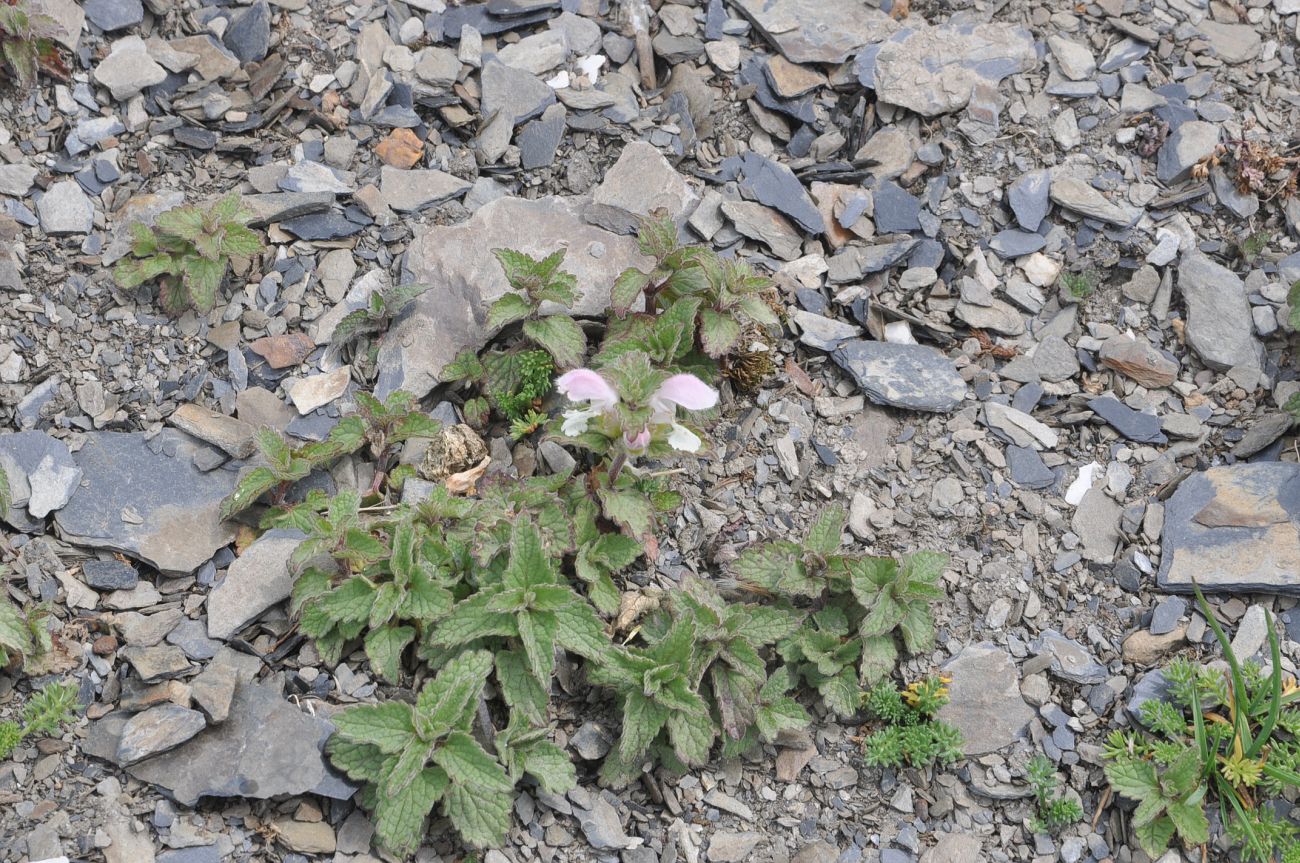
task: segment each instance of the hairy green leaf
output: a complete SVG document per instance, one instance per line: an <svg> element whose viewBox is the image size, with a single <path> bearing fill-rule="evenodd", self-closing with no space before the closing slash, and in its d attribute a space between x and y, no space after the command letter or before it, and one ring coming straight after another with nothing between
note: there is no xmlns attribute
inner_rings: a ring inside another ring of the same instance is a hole
<svg viewBox="0 0 1300 863"><path fill-rule="evenodd" d="M554 358L556 365L562 368L572 368L581 365L586 351L586 338L584 332L574 319L566 315L557 314L535 320L526 321L522 327L525 335L548 352Z"/></svg>
<svg viewBox="0 0 1300 863"><path fill-rule="evenodd" d="M355 706L335 715L332 719L339 735L353 742L371 744L385 754L394 755L400 753L416 735L411 705L401 702L386 702L382 704Z"/></svg>

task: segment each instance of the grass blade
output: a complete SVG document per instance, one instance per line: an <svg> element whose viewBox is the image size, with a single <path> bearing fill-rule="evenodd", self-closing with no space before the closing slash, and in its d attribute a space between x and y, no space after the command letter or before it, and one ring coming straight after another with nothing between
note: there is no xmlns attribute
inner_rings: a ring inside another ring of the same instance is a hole
<svg viewBox="0 0 1300 863"><path fill-rule="evenodd" d="M1249 703L1245 689L1244 680L1237 658L1231 648L1231 642L1213 614L1198 584L1193 579L1193 586L1198 604L1220 644L1230 668L1232 687L1232 698L1235 703L1234 716L1234 727L1239 741L1245 742L1251 740L1248 724Z"/></svg>
<svg viewBox="0 0 1300 863"><path fill-rule="evenodd" d="M1266 612L1266 621L1272 667L1269 690L1270 696L1268 714L1260 728L1259 733L1249 745L1247 753L1250 758L1257 758L1263 747L1269 740L1278 720L1281 707L1281 683L1280 644L1274 628L1272 616Z"/></svg>

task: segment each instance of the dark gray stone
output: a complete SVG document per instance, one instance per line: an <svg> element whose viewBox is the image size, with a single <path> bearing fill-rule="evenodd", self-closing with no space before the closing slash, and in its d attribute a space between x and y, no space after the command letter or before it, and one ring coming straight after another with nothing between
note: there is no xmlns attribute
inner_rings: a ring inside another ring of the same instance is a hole
<svg viewBox="0 0 1300 863"><path fill-rule="evenodd" d="M723 172L734 172L742 192L749 198L781 212L806 231L813 234L822 234L825 230L824 220L801 183L788 166L749 151L742 157L731 157L723 163Z"/></svg>
<svg viewBox="0 0 1300 863"><path fill-rule="evenodd" d="M1196 250L1183 255L1178 267L1178 290L1183 295L1187 309L1185 334L1188 343L1206 365L1215 370L1226 371L1234 366L1263 367L1263 348L1255 336L1253 320L1242 280L1230 270Z"/></svg>
<svg viewBox="0 0 1300 863"><path fill-rule="evenodd" d="M74 494L83 474L64 443L39 431L24 431L0 436L0 468L9 480L10 508L4 515L4 520L16 529L28 532L42 530L47 514L65 506Z"/></svg>
<svg viewBox="0 0 1300 863"><path fill-rule="evenodd" d="M1187 609L1187 602L1184 598L1176 596L1164 598L1154 609L1149 629L1150 633L1157 636L1172 632L1177 626L1180 619Z"/></svg>
<svg viewBox="0 0 1300 863"><path fill-rule="evenodd" d="M794 63L841 63L864 46L879 42L899 29L899 24L879 9L850 0L738 0L734 4L787 59Z"/></svg>
<svg viewBox="0 0 1300 863"><path fill-rule="evenodd" d="M201 621L185 618L165 636L167 642L180 648L190 660L205 661L216 655L222 643L207 636L205 624Z"/></svg>
<svg viewBox="0 0 1300 863"><path fill-rule="evenodd" d="M908 239L894 242L865 246L851 246L828 259L828 280L834 284L856 281L865 275L881 271L893 266L907 257L918 244L918 240Z"/></svg>
<svg viewBox="0 0 1300 863"><path fill-rule="evenodd" d="M1051 175L1049 170L1043 169L1025 173L1010 185L1008 192L1009 202L1019 224L1026 231L1034 232L1038 230L1050 207L1049 195L1051 184Z"/></svg>
<svg viewBox="0 0 1300 863"><path fill-rule="evenodd" d="M1141 723L1142 711L1142 705L1149 701L1164 701L1168 695L1171 685L1163 671L1157 669L1147 673L1134 684L1132 694L1125 705L1125 709L1134 722Z"/></svg>
<svg viewBox="0 0 1300 863"><path fill-rule="evenodd" d="M271 13L267 0L258 1L234 17L223 36L222 42L242 62L259 62L266 57L269 49Z"/></svg>
<svg viewBox="0 0 1300 863"><path fill-rule="evenodd" d="M1105 396L1089 400L1088 407L1095 413L1127 439L1142 443L1167 443L1167 438L1161 430L1161 422L1158 417L1128 408L1112 396Z"/></svg>
<svg viewBox="0 0 1300 863"><path fill-rule="evenodd" d="M548 166L553 162L564 131L567 112L563 105L556 104L547 108L539 119L531 121L522 128L517 137L517 142L521 152L521 163L524 169L533 170Z"/></svg>
<svg viewBox="0 0 1300 863"><path fill-rule="evenodd" d="M66 506L55 513L54 524L60 536L68 542L93 548L108 548L131 555L164 572L189 574L235 537L235 525L219 520L219 502L235 488L236 473L222 470L203 473L193 466L193 455L203 445L174 429L165 429L148 442L143 435L112 432L90 432L75 457L84 479Z"/></svg>
<svg viewBox="0 0 1300 863"><path fill-rule="evenodd" d="M989 242L989 247L1003 259L1012 259L1031 254L1044 248L1046 241L1044 237L1036 233L1013 229L1007 229L996 234Z"/></svg>
<svg viewBox="0 0 1300 863"><path fill-rule="evenodd" d="M1056 477L1053 471L1046 466L1038 452L1034 448L1009 445L1006 451L1006 456L1011 475L1011 481L1024 488L1037 489L1049 488L1055 483Z"/></svg>
<svg viewBox="0 0 1300 863"><path fill-rule="evenodd" d="M139 24L143 19L143 5L141 0L84 0L82 7L88 20L101 30L107 33Z"/></svg>
<svg viewBox="0 0 1300 863"><path fill-rule="evenodd" d="M202 715L196 711L173 704L161 704L135 715L125 723L118 747L116 760L119 765L126 766L146 758L172 749L190 739L206 727L206 723Z"/></svg>
<svg viewBox="0 0 1300 863"><path fill-rule="evenodd" d="M159 853L156 859L156 863L221 863L222 859L221 851L215 843L210 845L201 845L184 848L167 850Z"/></svg>
<svg viewBox="0 0 1300 863"><path fill-rule="evenodd" d="M214 149L219 139L217 133L201 127L186 125L182 125L172 130L172 136L177 142L192 148L202 150L210 150Z"/></svg>
<svg viewBox="0 0 1300 863"><path fill-rule="evenodd" d="M873 217L877 233L881 234L904 233L920 230L919 216L921 209L920 201L908 193L892 180L885 180L880 183L874 193L874 212Z"/></svg>
<svg viewBox="0 0 1300 863"><path fill-rule="evenodd" d="M1260 462L1210 468L1185 479L1166 503L1161 562L1156 581L1162 590L1190 593L1194 579L1206 592L1268 592L1300 595L1300 471L1300 466L1290 462Z"/></svg>
<svg viewBox="0 0 1300 863"><path fill-rule="evenodd" d="M944 412L954 410L966 396L967 386L950 360L935 349L926 346L859 340L842 343L831 355L836 363L849 372L866 395L877 403L923 411Z"/></svg>
<svg viewBox="0 0 1300 863"><path fill-rule="evenodd" d="M312 793L339 800L350 798L357 788L328 766L322 749L334 726L321 716L312 716L283 699L275 687L250 683L241 677L226 721L201 733L168 752L145 759L126 769L135 778L158 786L183 805L193 807L201 797L246 797L263 799L285 795ZM93 756L113 761L128 715L117 711L95 722L83 750Z"/></svg>
<svg viewBox="0 0 1300 863"><path fill-rule="evenodd" d="M310 214L280 222L281 227L298 238L305 240L333 240L352 236L362 231L364 226L348 219L341 212L328 212Z"/></svg>
<svg viewBox="0 0 1300 863"><path fill-rule="evenodd" d="M138 584L139 578L137 570L128 563L115 559L109 560L87 560L81 564L83 580L91 587L101 590L131 590Z"/></svg>
<svg viewBox="0 0 1300 863"><path fill-rule="evenodd" d="M539 115L557 100L554 91L539 78L524 70L507 66L493 59L485 63L481 75L482 88L481 113L484 118L489 118L503 112L516 126Z"/></svg>

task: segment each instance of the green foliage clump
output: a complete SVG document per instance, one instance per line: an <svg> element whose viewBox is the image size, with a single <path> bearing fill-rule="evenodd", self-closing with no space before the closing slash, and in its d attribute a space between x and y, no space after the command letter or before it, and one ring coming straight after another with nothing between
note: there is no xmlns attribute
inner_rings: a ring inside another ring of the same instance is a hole
<svg viewBox="0 0 1300 863"><path fill-rule="evenodd" d="M13 665L22 664L27 658L41 655L51 649L51 637L44 623L49 615L48 608L40 604L25 609L21 608L0 591L0 669ZM7 572L0 568L0 584Z"/></svg>
<svg viewBox="0 0 1300 863"><path fill-rule="evenodd" d="M1030 828L1039 833L1054 833L1083 819L1083 811L1079 801L1058 792L1054 766L1048 758L1040 753L1030 760L1026 767L1026 774L1036 805L1036 813Z"/></svg>
<svg viewBox="0 0 1300 863"><path fill-rule="evenodd" d="M161 304L169 314L180 314L190 308L205 314L214 307L232 256L250 256L262 251L262 240L246 225L253 213L243 207L238 193L233 191L206 209L196 205L178 207L160 214L152 227L137 222L130 226L132 238L131 253L116 264L113 277L125 289L158 280Z"/></svg>
<svg viewBox="0 0 1300 863"><path fill-rule="evenodd" d="M1070 297L1077 301L1085 300L1096 291L1096 275L1092 271L1074 272L1065 271L1060 274L1060 283Z"/></svg>
<svg viewBox="0 0 1300 863"><path fill-rule="evenodd" d="M937 712L948 700L947 677L932 676L913 683L901 691L888 681L879 682L864 694L864 705L869 716L884 725L864 739L864 760L869 766L898 768L904 766L920 767L935 764L950 764L961 757L962 737L957 728L935 717Z"/></svg>
<svg viewBox="0 0 1300 863"><path fill-rule="evenodd" d="M742 346L742 337L749 326L775 326L778 318L764 298L772 289L772 281L756 274L744 263L723 258L707 246L683 246L678 243L676 226L670 218L645 220L638 235L641 253L656 260L649 272L630 267L617 278L610 298L615 314L626 315L639 298L644 297L648 317L652 318L659 309L667 310L683 300L691 313L693 329L698 339L695 345L708 357L716 360L734 354Z"/></svg>
<svg viewBox="0 0 1300 863"><path fill-rule="evenodd" d="M378 351L378 337L388 330L394 320L433 286L422 283L414 283L394 286L372 292L365 306L349 313L337 324L331 338L331 346L339 351L350 347L352 362L361 365L367 371L373 371Z"/></svg>
<svg viewBox="0 0 1300 863"><path fill-rule="evenodd" d="M929 604L944 596L939 580L947 561L946 555L923 551L903 557L901 563L891 558L839 552L848 512L842 507L830 507L813 523L804 541L778 540L751 547L742 553L735 568L739 579L759 590L799 604L815 603L818 607L804 626L780 642L779 652L820 695L827 707L842 716L852 716L858 709L862 684L871 685L881 680L896 666L899 636L907 653L918 654L934 647L934 627Z"/></svg>
<svg viewBox="0 0 1300 863"><path fill-rule="evenodd" d="M75 720L75 708L77 697L77 686L71 683L54 683L46 686L32 695L24 707L21 722L9 721L0 723L0 760L7 759L23 740L34 735L51 735L57 733L61 727Z"/></svg>
<svg viewBox="0 0 1300 863"><path fill-rule="evenodd" d="M1279 643L1270 617L1268 624L1271 672L1266 675L1256 664L1239 662L1225 633L1198 588L1197 600L1224 653L1229 669L1223 674L1178 657L1164 671L1170 685L1166 699L1144 702L1140 717L1149 734L1115 731L1103 747L1106 776L1114 792L1139 803L1131 818L1138 843L1149 856L1158 857L1175 838L1190 846L1210 842L1210 824L1205 812L1206 804L1215 805L1231 840L1240 845L1243 859L1266 863L1299 855L1300 831L1292 822L1278 818L1263 800L1293 793L1300 788L1300 709L1293 705L1300 696L1300 689L1293 680L1283 681Z"/></svg>
<svg viewBox="0 0 1300 863"><path fill-rule="evenodd" d="M33 11L29 0L10 0L0 5L0 53L18 85L27 88L35 85L38 71L43 67L62 78L66 78L67 70L56 48L57 23L52 17Z"/></svg>

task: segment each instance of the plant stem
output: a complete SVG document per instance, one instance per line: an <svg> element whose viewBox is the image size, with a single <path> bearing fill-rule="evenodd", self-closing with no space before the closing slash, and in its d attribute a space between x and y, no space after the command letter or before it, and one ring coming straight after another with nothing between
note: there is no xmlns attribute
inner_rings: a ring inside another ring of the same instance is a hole
<svg viewBox="0 0 1300 863"><path fill-rule="evenodd" d="M609 469L609 476L611 485L616 481L627 460L627 454L621 451L613 460Z"/></svg>

